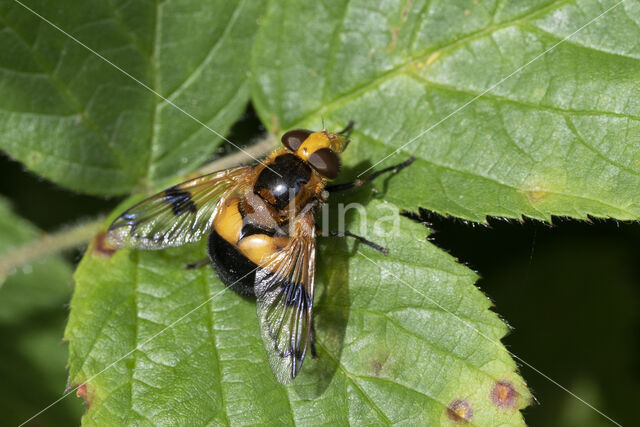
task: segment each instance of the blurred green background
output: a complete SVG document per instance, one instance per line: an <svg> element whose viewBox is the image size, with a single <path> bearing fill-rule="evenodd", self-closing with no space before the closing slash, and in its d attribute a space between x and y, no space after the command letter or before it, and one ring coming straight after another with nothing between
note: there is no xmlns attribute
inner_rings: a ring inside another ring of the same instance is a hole
<svg viewBox="0 0 640 427"><path fill-rule="evenodd" d="M598 220L583 222L555 218L553 226L533 221L516 222L491 219L488 226L471 224L423 211L413 217L428 223L435 232L433 241L483 276L478 285L495 302L496 310L515 330L504 340L509 350L621 423L631 425L636 419L633 403L640 401L638 292L640 276L637 256L640 233L640 224ZM15 315L0 317L0 408L8 425L20 423L60 397L66 386L66 347L61 341L68 312L67 304L72 293L71 278L72 265L81 257L81 249L63 255L71 268L58 267L54 278L47 276L49 287L42 283L42 275L32 273L28 267L14 275L0 291L0 309ZM110 211L121 199L105 199L74 194L25 171L21 165L0 153L0 195L9 200L15 213L45 231L54 231L63 226ZM611 425L604 418L528 367L522 366L521 371L539 402L525 411L525 418L530 425L585 426ZM75 425L84 410L82 400L72 394L34 420L34 425ZM264 131L250 108L233 129L229 139L247 145ZM217 155L226 155L232 149L223 145ZM15 295L22 295L21 304L15 305Z"/></svg>

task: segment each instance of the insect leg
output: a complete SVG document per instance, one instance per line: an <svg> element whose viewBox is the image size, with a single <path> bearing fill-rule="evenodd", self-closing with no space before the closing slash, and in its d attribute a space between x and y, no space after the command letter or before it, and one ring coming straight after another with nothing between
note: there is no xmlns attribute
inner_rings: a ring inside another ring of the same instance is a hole
<svg viewBox="0 0 640 427"><path fill-rule="evenodd" d="M348 190L352 188L361 186L372 181L372 180L385 173L390 172L396 172L408 166L415 161L416 158L413 156L405 161L396 165L385 168L375 172L368 176L364 178L360 179L347 183L326 186L324 189L330 193Z"/></svg>
<svg viewBox="0 0 640 427"><path fill-rule="evenodd" d="M188 264L184 267L187 269L194 269L202 267L206 265L210 262L209 258L205 258L195 263L189 264Z"/></svg>
<svg viewBox="0 0 640 427"><path fill-rule="evenodd" d="M350 237L354 238L360 242L386 255L389 253L388 249L369 240L361 236L352 233L348 231L341 232L337 231L332 231L327 234L323 234L323 236L332 237L338 236L339 237Z"/></svg>
<svg viewBox="0 0 640 427"><path fill-rule="evenodd" d="M312 323L310 336L309 338L309 342L311 354L313 359L317 359L318 357L315 344L315 336L313 324Z"/></svg>
<svg viewBox="0 0 640 427"><path fill-rule="evenodd" d="M345 135L349 133L354 128L355 122L351 120L344 129L337 133L337 134L341 135Z"/></svg>

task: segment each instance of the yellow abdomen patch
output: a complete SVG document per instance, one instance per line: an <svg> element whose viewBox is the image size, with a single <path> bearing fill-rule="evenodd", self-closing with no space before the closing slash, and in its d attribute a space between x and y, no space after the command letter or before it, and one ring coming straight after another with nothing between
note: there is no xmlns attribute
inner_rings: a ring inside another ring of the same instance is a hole
<svg viewBox="0 0 640 427"><path fill-rule="evenodd" d="M272 237L262 234L254 234L244 238L238 242L237 246L242 254L243 254L250 260L259 266L264 267L266 263L273 254L278 252L287 245L290 237Z"/></svg>
<svg viewBox="0 0 640 427"><path fill-rule="evenodd" d="M216 232L225 240L235 246L240 236L240 234L243 224L243 220L238 208L239 199L229 199L231 200L226 200L215 217L213 222L213 226Z"/></svg>
<svg viewBox="0 0 640 427"><path fill-rule="evenodd" d="M263 234L253 234L240 239L241 232L243 225L243 219L238 207L239 202L237 198L226 201L219 212L214 219L213 226L216 232L225 240L235 247L246 257L256 265L263 267L271 255L280 251L289 243L289 237L273 237Z"/></svg>

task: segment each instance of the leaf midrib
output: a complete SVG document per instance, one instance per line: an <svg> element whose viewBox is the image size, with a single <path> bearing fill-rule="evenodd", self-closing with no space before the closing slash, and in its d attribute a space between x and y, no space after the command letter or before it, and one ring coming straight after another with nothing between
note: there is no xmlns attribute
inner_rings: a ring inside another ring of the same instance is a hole
<svg viewBox="0 0 640 427"><path fill-rule="evenodd" d="M610 111L590 110L582 110L567 108L561 108L549 105L541 104L535 104L521 100L493 94L490 92L479 92L433 81L425 77L410 71L403 74L408 77L413 78L421 83L443 91L464 95L474 98L480 95L482 100L489 100L499 104L508 104L540 111L547 111L563 115L584 116L607 116L624 119L627 119L640 122L640 116L636 116L629 114Z"/></svg>
<svg viewBox="0 0 640 427"><path fill-rule="evenodd" d="M498 381L500 379L482 369L482 366L473 365L469 360L458 354L453 351L439 345L435 341L420 335L415 332L408 329L403 325L385 313L363 308L351 306L347 307L333 304L323 304L322 307L330 307L356 312L366 313L376 317L380 317L387 321L408 335L428 344L429 347L441 354L459 361L464 365L471 370ZM487 325L486 321L480 320L476 320L472 321L467 318L470 323L481 323ZM464 319L466 317L456 314L452 315L460 319ZM500 343L501 336L497 341L489 341L494 344ZM441 311L436 309L436 310L427 309L424 311ZM453 314L448 312L446 314ZM504 363L501 359L500 362Z"/></svg>
<svg viewBox="0 0 640 427"><path fill-rule="evenodd" d="M134 326L134 340L135 346L130 356L133 358L130 371L129 389L130 391L129 395L130 403L129 407L130 409L125 420L124 425L128 425L129 418L132 412L138 413L139 415L144 416L134 409L134 394L135 374L137 367L137 354L140 350L138 342L140 334L138 299L138 291L140 280L140 271L141 267L140 262L140 255L138 251L133 251L132 258L134 258L135 267L135 273L133 279L132 293L135 319Z"/></svg>
<svg viewBox="0 0 640 427"><path fill-rule="evenodd" d="M153 89L157 91L159 82L158 77L158 60L160 28L160 8L165 4L156 0L155 2L153 31L154 37L152 50L150 58L151 79L153 83ZM155 141L157 140L157 125L159 112L158 103L158 96L154 94L153 101L154 105L152 119L150 125L150 135L147 164L143 185L148 187L151 180L150 177L153 166Z"/></svg>
<svg viewBox="0 0 640 427"><path fill-rule="evenodd" d="M190 74L164 97L172 101L179 96L187 85L193 81L194 77L200 73L204 65L219 48L224 42L234 26L239 16L239 12L242 10L246 0L240 0L236 6L225 26L225 27L220 36L214 43L198 64ZM163 100L159 105L163 105L167 102Z"/></svg>
<svg viewBox="0 0 640 427"><path fill-rule="evenodd" d="M136 33L127 25L123 19L121 14L118 8L113 5L111 0L107 0L106 2L108 6L113 13L115 20L121 28L122 28L132 44L135 45L144 58L149 60L152 54L143 46L138 37Z"/></svg>
<svg viewBox="0 0 640 427"><path fill-rule="evenodd" d="M433 166L443 169L447 169L460 174L468 175L474 178L480 178L518 192L525 193L527 189L519 188L511 184L502 182L494 178L457 168L453 166L440 164L432 160L422 156L417 156L417 161L421 161ZM545 194L549 194L591 202L594 202L622 213L626 214L628 219L637 218L637 214L627 210L626 208L613 205L609 202L583 196L556 191L545 188L544 190ZM362 133L369 140L385 147L389 147L384 142L372 136ZM529 202L530 207L544 217L548 216L538 209L533 203ZM509 215L500 215L506 217ZM523 200L528 198L524 197Z"/></svg>
<svg viewBox="0 0 640 427"><path fill-rule="evenodd" d="M160 156L155 159L155 163L158 163L162 161L173 154L176 150L180 150L180 146L194 137L200 132L211 132L206 127L198 126L192 132L187 135L177 144L169 150L165 152ZM210 115L201 122L206 123L210 122L216 119L220 114L224 112L225 105L232 104L236 98L242 96L243 86L247 84L246 82L241 84L237 91L235 91L229 100L229 102L224 103ZM212 138L218 138L217 136L212 134Z"/></svg>
<svg viewBox="0 0 640 427"><path fill-rule="evenodd" d="M391 420L384 412L371 398L360 386L353 377L358 377L348 371L347 371L337 358L325 347L321 343L317 342L314 344L318 347L323 349L325 354L329 357L337 369L341 371L345 378L349 380L362 396L365 398L380 417L387 421L387 423L392 424ZM424 396L430 398L430 396Z"/></svg>
<svg viewBox="0 0 640 427"><path fill-rule="evenodd" d="M292 121L288 128L298 128L316 116L325 114L377 87L399 75L405 74L411 67L419 64L435 54L441 55L473 41L504 29L526 23L574 1L575 0L562 0L537 10L500 23L469 34L449 43L433 47L410 59L404 63L387 71L383 71L375 78L363 84L355 86L332 100L324 102L321 106ZM579 44L573 45L585 49L594 50ZM617 53L617 55L628 59L636 59L631 57L625 57ZM611 53L606 51L599 51L603 53Z"/></svg>
<svg viewBox="0 0 640 427"><path fill-rule="evenodd" d="M358 391L369 403L376 413L383 418L390 424L394 424L393 423L386 414L363 389L356 379L374 380L385 381L390 381L385 378L368 376L362 376L349 372L332 353L324 346L320 343L316 341L316 346L322 349L324 353L328 356L336 367L344 376ZM399 383L391 382L392 385L397 386L423 397L437 404L446 410L448 408L447 404L442 402L435 397L414 389L406 385ZM475 424L472 423L468 425L474 426Z"/></svg>
<svg viewBox="0 0 640 427"><path fill-rule="evenodd" d="M222 361L219 354L217 344L218 346L218 340L213 325L213 317L214 315L211 306L212 302L212 298L208 290L209 289L208 276L203 272L199 272L202 286L201 287L202 293L206 301L206 324L210 337L210 342L214 356L216 360L218 379L217 383L220 397L220 408L219 412L223 414L226 425L230 425L225 405L225 396L223 384Z"/></svg>
<svg viewBox="0 0 640 427"><path fill-rule="evenodd" d="M203 66L222 45L234 26L246 1L242 0L235 7L220 36L208 50L199 63L168 95L160 97L154 95L154 111L151 122L151 135L149 145L149 153L144 181L144 187L152 187L154 181L153 177L154 165L160 161L187 141L203 128L199 125L196 130L185 137L169 151L160 157L156 157L155 149L159 139L157 128L159 121L159 114L163 107L167 106L174 108L171 104L196 77L201 71ZM161 33L161 13L160 9L166 2L156 1L154 24L154 37L153 50L151 56L151 64L153 86L154 90L159 91L159 44ZM202 123L207 123L214 119L229 103L220 103L219 108ZM239 90L232 95L231 99L235 98L241 91ZM185 116L185 119L194 120L192 119Z"/></svg>
<svg viewBox="0 0 640 427"><path fill-rule="evenodd" d="M334 73L335 62L338 49L332 49L329 53L329 57L327 61L327 65L326 68L327 72L326 77L323 82L322 92L320 98L323 102L326 102L326 89L330 86L333 73ZM331 45L335 46L339 40L340 34L345 22L349 9L350 2L351 1L347 0L344 5L341 17L333 32Z"/></svg>
<svg viewBox="0 0 640 427"><path fill-rule="evenodd" d="M487 93L474 92L469 90L462 89L452 86L434 82L428 79L414 73L408 71L405 75L431 87L444 91L468 96L473 99L482 93L482 99L490 101L496 104L507 104L534 110L537 111L545 111L560 115L564 119L567 126L584 146L606 162L633 175L640 177L640 170L634 170L607 157L602 153L593 147L587 144L581 136L570 119L573 116L604 116L640 122L640 117L627 114L613 112L592 110L577 110L553 107L548 105L528 103L520 100L512 99ZM521 147L514 143L513 146L522 154L533 160L530 153L524 151Z"/></svg>

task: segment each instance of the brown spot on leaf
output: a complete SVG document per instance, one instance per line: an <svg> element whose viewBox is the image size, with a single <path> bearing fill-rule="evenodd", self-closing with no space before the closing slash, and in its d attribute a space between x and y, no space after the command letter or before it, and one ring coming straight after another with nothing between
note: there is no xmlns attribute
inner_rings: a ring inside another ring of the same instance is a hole
<svg viewBox="0 0 640 427"><path fill-rule="evenodd" d="M84 382L77 387L76 392L77 397L81 397L83 400L86 406L84 414L86 415L89 410L91 406L91 402L90 391Z"/></svg>
<svg viewBox="0 0 640 427"><path fill-rule="evenodd" d="M81 397L84 401L86 405L86 411L87 409L87 412L91 405L90 397L89 396L89 392L85 383L82 383L77 387L76 392L77 397Z"/></svg>
<svg viewBox="0 0 640 427"><path fill-rule="evenodd" d="M525 179L521 187L517 191L525 195L531 205L535 206L546 202L551 196L558 195L563 195L566 190L566 184L567 180L566 175L562 166L555 163L541 166L536 166Z"/></svg>
<svg viewBox="0 0 640 427"><path fill-rule="evenodd" d="M376 376L378 376L382 368L382 364L377 360L373 360L372 364L372 368L375 375Z"/></svg>
<svg viewBox="0 0 640 427"><path fill-rule="evenodd" d="M447 414L450 419L455 422L465 424L471 421L473 415L473 411L470 405L467 401L460 399L456 399L449 404L447 408Z"/></svg>
<svg viewBox="0 0 640 427"><path fill-rule="evenodd" d="M115 253L117 249L111 245L109 243L106 238L106 234L104 231L100 231L94 238L92 246L93 248L93 254L104 257L109 258Z"/></svg>
<svg viewBox="0 0 640 427"><path fill-rule="evenodd" d="M503 380L496 383L491 393L491 399L493 403L497 406L502 409L514 409L516 406L518 397L518 393L511 382L506 380Z"/></svg>
<svg viewBox="0 0 640 427"><path fill-rule="evenodd" d="M390 354L385 351L376 351L371 354L367 357L371 371L370 371L373 376L378 377L382 374L387 373L393 368L393 360L389 360Z"/></svg>
<svg viewBox="0 0 640 427"><path fill-rule="evenodd" d="M398 28L393 27L390 29L391 35L391 41L388 46L387 49L387 53L392 53L396 45L398 36Z"/></svg>
<svg viewBox="0 0 640 427"><path fill-rule="evenodd" d="M29 158L32 165L36 165L40 163L42 159L42 155L40 153L34 152L30 154Z"/></svg>
<svg viewBox="0 0 640 427"><path fill-rule="evenodd" d="M524 190L524 192L529 200L531 204L536 204L547 196L548 192L543 189L539 187L528 190Z"/></svg>
<svg viewBox="0 0 640 427"><path fill-rule="evenodd" d="M406 22L413 2L413 0L408 0L402 10L401 14L401 18L402 22Z"/></svg>
<svg viewBox="0 0 640 427"><path fill-rule="evenodd" d="M84 383L77 387L76 394L78 397L81 397L86 400L87 396L87 392L86 383L85 385Z"/></svg>

